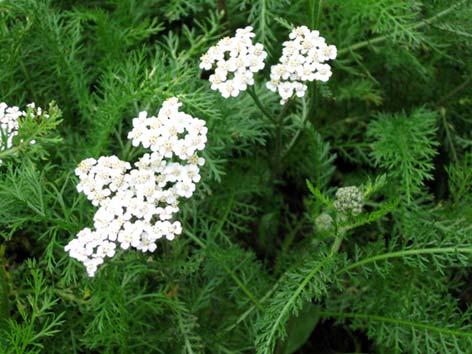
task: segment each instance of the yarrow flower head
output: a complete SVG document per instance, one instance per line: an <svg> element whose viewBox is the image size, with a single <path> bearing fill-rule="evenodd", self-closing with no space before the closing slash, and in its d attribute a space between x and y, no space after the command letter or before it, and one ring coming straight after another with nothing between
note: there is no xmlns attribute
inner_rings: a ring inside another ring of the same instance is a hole
<svg viewBox="0 0 472 354"><path fill-rule="evenodd" d="M224 98L239 96L240 91L245 91L247 87L254 84L254 74L263 69L265 65L264 61L267 55L262 44L258 43L254 44L252 39L255 35L252 31L253 27L249 27L237 29L234 37L226 37L222 39L214 46L209 49L200 59L200 68L206 70L210 70L214 69L214 73L208 78L211 83L211 89L219 91Z"/></svg>
<svg viewBox="0 0 472 354"><path fill-rule="evenodd" d="M336 198L334 202L334 206L339 212L344 213L349 213L353 215L357 215L361 213L364 202L363 194L358 187L354 186L350 186L348 187L343 187L338 189L335 195Z"/></svg>
<svg viewBox="0 0 472 354"><path fill-rule="evenodd" d="M75 171L80 180L77 189L85 194L92 204L98 207L94 217L94 229L85 228L64 248L70 255L84 264L90 277L93 276L106 257L113 257L118 246L122 249L134 248L143 252L152 252L157 248L156 241L162 238L171 240L181 233L182 228L179 221L174 221L174 216L179 210L179 199L191 197L200 178L199 170L205 160L196 154L205 148L207 131L204 121L178 110L182 105L175 96L164 102L157 116L150 116L145 112L141 112L133 121L133 128L128 135L134 146L142 146L151 150L132 165L114 156L102 156L98 160L91 158L83 160Z"/></svg>
<svg viewBox="0 0 472 354"><path fill-rule="evenodd" d="M21 120L25 119L28 115L26 111L21 111L18 107L14 106L9 107L6 103L2 102L0 104L0 151L12 148L14 144L14 137L18 135L18 133L20 126ZM32 104L27 105L31 113L31 117L41 116L43 113L41 108L36 108L35 103L30 103ZM33 144L36 142L32 139L29 144ZM47 113L43 116L47 119ZM0 159L0 165L2 162Z"/></svg>
<svg viewBox="0 0 472 354"><path fill-rule="evenodd" d="M325 38L321 37L318 31L309 29L305 26L301 26L293 29L289 36L289 40L283 43L283 52L278 64L272 66L270 76L271 80L266 84L267 88L274 92L278 92L281 97L281 104L285 104L294 94L298 97L303 97L307 90L306 81L311 82L315 80L324 82L328 81L332 74L330 65L325 63L329 60L335 59L337 55L337 50L335 46L326 44Z"/></svg>

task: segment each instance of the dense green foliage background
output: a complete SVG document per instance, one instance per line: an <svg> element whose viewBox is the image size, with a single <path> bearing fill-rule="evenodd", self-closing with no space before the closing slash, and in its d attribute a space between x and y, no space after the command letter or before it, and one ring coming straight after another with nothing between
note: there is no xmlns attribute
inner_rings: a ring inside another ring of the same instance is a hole
<svg viewBox="0 0 472 354"><path fill-rule="evenodd" d="M37 147L1 153L0 184L0 353L321 353L344 352L401 353L470 353L472 349L472 279L470 270L472 250L472 5L471 1L421 0L101 0L79 1L16 0L0 2L0 100L20 107L32 101L45 108L53 100L62 111L62 124L28 128L22 134L39 134ZM182 209L184 235L172 242L161 242L156 253L146 256L136 252L124 252L102 267L95 278L89 279L81 265L69 258L62 248L81 228L91 225L95 208L75 190L74 168L83 158L114 154L126 161L136 156L126 138L133 117L141 110L155 112L166 98L176 95L184 102L184 111L206 120L209 131L202 181L195 196ZM247 92L226 101L213 91L198 67L199 57L217 40L250 23L270 53L266 68L257 78L256 91L263 105L280 120L275 125L265 119ZM306 99L296 99L283 111L276 96L265 88L269 65L276 62L292 25L318 29L338 50L330 83L313 85ZM320 213L341 221L332 203L337 187L359 185L366 201L363 214L349 217L327 229L320 225Z"/></svg>

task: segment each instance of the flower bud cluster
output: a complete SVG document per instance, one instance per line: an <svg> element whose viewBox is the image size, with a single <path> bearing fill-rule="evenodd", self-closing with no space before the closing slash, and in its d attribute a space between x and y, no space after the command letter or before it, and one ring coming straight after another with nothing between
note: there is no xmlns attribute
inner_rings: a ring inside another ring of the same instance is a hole
<svg viewBox="0 0 472 354"><path fill-rule="evenodd" d="M12 148L13 146L13 141L14 137L18 135L18 132L21 120L27 118L27 113L14 106L9 107L6 103L2 102L0 104L0 151ZM33 117L44 115L40 107L36 108L35 104L33 102L27 106L30 110ZM35 142L33 139L29 144L34 144ZM43 116L47 118L47 113ZM0 159L0 165L2 162Z"/></svg>
<svg viewBox="0 0 472 354"><path fill-rule="evenodd" d="M80 180L77 189L85 194L92 204L98 207L94 217L94 229L84 228L65 248L69 255L85 264L89 276L93 276L106 257L113 257L118 246L125 250L131 247L144 252L152 252L157 248L156 241L162 238L171 240L182 231L181 222L171 220L179 210L179 198L190 198L195 190L195 185L200 179L200 168L204 163L204 158L198 157L197 152L204 149L207 139L207 129L204 121L179 111L181 104L176 97L165 100L157 116L148 117L146 112L141 112L137 118L133 119L133 128L128 135L134 146L142 146L150 149L151 153L144 154L133 166L129 162L122 161L115 156L101 157L97 160L90 158L82 161L75 171Z"/></svg>
<svg viewBox="0 0 472 354"><path fill-rule="evenodd" d="M315 223L316 229L320 232L324 232L328 231L333 228L333 226L334 222L332 217L327 213L323 212L315 219Z"/></svg>
<svg viewBox="0 0 472 354"><path fill-rule="evenodd" d="M254 85L254 74L263 69L265 65L264 61L267 55L262 44L259 43L253 44L252 38L256 35L252 31L253 27L249 27L237 29L234 37L226 37L222 39L214 46L209 49L200 59L200 68L206 70L210 70L214 69L214 72L209 78L212 90L218 90L224 98L233 97L238 96L240 92L246 90L248 85Z"/></svg>
<svg viewBox="0 0 472 354"><path fill-rule="evenodd" d="M327 45L325 39L319 35L319 31L309 29L305 26L301 26L293 29L289 36L290 40L283 43L283 52L278 64L272 66L270 76L271 80L266 84L267 88L274 92L278 92L281 97L281 104L285 104L294 94L298 97L303 97L307 90L307 86L304 82L310 82L316 80L325 82L328 81L332 74L330 65L324 62L335 59L337 55L337 48L333 45Z"/></svg>
<svg viewBox="0 0 472 354"><path fill-rule="evenodd" d="M353 215L357 215L361 213L364 202L363 195L359 188L355 186L351 186L347 187L343 187L338 189L335 195L334 207L336 208L338 212L345 213L349 213Z"/></svg>

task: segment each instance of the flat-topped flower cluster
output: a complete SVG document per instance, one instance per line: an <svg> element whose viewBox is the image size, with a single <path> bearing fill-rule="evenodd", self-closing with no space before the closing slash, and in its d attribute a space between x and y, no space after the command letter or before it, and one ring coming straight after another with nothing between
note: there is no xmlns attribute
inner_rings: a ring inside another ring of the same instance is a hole
<svg viewBox="0 0 472 354"><path fill-rule="evenodd" d="M175 215L179 210L179 198L190 198L195 190L195 184L200 181L200 168L205 160L196 154L205 148L207 132L205 122L179 110L181 104L176 97L165 100L157 116L148 117L147 112L141 112L137 118L133 119L133 128L128 135L134 146L142 146L150 149L151 153L144 154L133 166L115 156L102 156L98 160L91 158L82 161L75 171L80 180L77 189L85 194L92 204L98 207L94 217L94 230L85 227L65 248L71 256L84 264L90 277L93 276L106 257L114 257L117 245L125 250L131 247L143 252L156 250L156 240L163 238L171 240L181 233L182 228L179 221L173 221Z"/></svg>
<svg viewBox="0 0 472 354"><path fill-rule="evenodd" d="M13 106L8 106L6 103L2 102L0 104L0 151L12 148L14 144L14 137L18 135L21 120L26 118L28 116L27 112L20 110L19 107ZM33 103L26 105L31 114L31 117L34 117L43 115L42 109L38 107ZM29 144L34 144L35 142L33 139ZM44 117L47 118L48 114L44 114ZM0 160L0 164L3 162Z"/></svg>
<svg viewBox="0 0 472 354"><path fill-rule="evenodd" d="M267 55L262 44L259 43L253 44L252 39L255 35L251 26L245 28L237 29L234 37L226 37L222 39L214 46L209 49L201 58L200 69L210 70L214 68L214 72L209 78L211 85L211 89L218 90L221 94L225 98L238 96L240 92L246 90L248 86L254 84L254 73L263 69L265 65L264 61Z"/></svg>
<svg viewBox="0 0 472 354"><path fill-rule="evenodd" d="M349 213L353 215L359 215L362 211L364 200L363 193L358 187L354 186L349 186L340 188L336 191L334 205L338 212L345 213Z"/></svg>
<svg viewBox="0 0 472 354"><path fill-rule="evenodd" d="M310 82L315 80L324 82L328 81L332 74L330 65L324 62L335 59L337 55L337 48L333 45L327 45L325 38L321 37L318 31L309 29L305 26L301 26L292 30L289 36L290 40L283 43L283 52L278 64L271 66L270 80L266 85L271 91L276 92L281 96L281 104L285 104L294 94L299 97L303 97L307 90L307 86L304 82Z"/></svg>

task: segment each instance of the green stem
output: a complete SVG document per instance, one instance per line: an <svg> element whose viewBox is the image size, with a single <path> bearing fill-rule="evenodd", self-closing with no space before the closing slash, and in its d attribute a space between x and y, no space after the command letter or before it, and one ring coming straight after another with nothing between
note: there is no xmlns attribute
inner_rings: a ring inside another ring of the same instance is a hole
<svg viewBox="0 0 472 354"><path fill-rule="evenodd" d="M303 115L302 122L301 127L300 127L292 138L288 145L286 149L282 154L281 159L283 159L288 155L290 151L296 143L299 137L305 126L306 121L308 116L307 106L306 104L305 97L303 97L302 102L302 108L303 106L302 113L302 117Z"/></svg>
<svg viewBox="0 0 472 354"><path fill-rule="evenodd" d="M331 257L335 255L339 250L343 240L343 233L340 233L335 239L331 248L330 255Z"/></svg>
<svg viewBox="0 0 472 354"><path fill-rule="evenodd" d="M419 322L415 322L406 320L388 317L376 315L361 313L356 313L329 311L320 311L316 313L323 317L330 318L328 317L341 318L349 318L365 320L369 321L389 323L399 325L407 326L439 333L463 337L472 337L472 332L467 332L460 330L440 327Z"/></svg>
<svg viewBox="0 0 472 354"><path fill-rule="evenodd" d="M273 116L265 109L263 105L260 101L256 93L254 86L252 86L248 88L247 91L254 101L256 105L266 118L267 117L272 123L276 124L277 123Z"/></svg>
<svg viewBox="0 0 472 354"><path fill-rule="evenodd" d="M314 18L313 27L311 28L315 29L319 27L320 23L321 16L323 4L323 0L318 0L317 13L315 20Z"/></svg>
<svg viewBox="0 0 472 354"><path fill-rule="evenodd" d="M316 13L315 6L315 0L308 0L308 8L310 25L311 29L314 29L315 19L315 11Z"/></svg>
<svg viewBox="0 0 472 354"><path fill-rule="evenodd" d="M440 112L440 113L442 120L443 125L445 130L447 140L449 143L451 150L452 155L454 162L457 162L458 160L457 153L455 149L454 143L453 143L451 135L452 135L450 131L449 124L446 118L446 113L444 109L444 112Z"/></svg>
<svg viewBox="0 0 472 354"><path fill-rule="evenodd" d="M281 165L283 153L282 150L282 135L283 125L284 119L289 109L291 103L290 99L284 106L279 114L276 119L275 126L276 124L275 131L275 146L274 159L273 174L272 179L275 181L278 175L281 170Z"/></svg>
<svg viewBox="0 0 472 354"><path fill-rule="evenodd" d="M427 19L421 21L409 27L409 29L418 29L423 27L448 14L453 11L458 7L464 4L468 0L462 0L452 5L446 9ZM393 36L394 32L387 34L363 41L350 46L339 50L338 52L339 56L348 52L360 49L369 45L379 43Z"/></svg>
<svg viewBox="0 0 472 354"><path fill-rule="evenodd" d="M315 29L319 26L321 15L322 10L323 0L308 0L308 12L309 10L310 23L311 29Z"/></svg>

